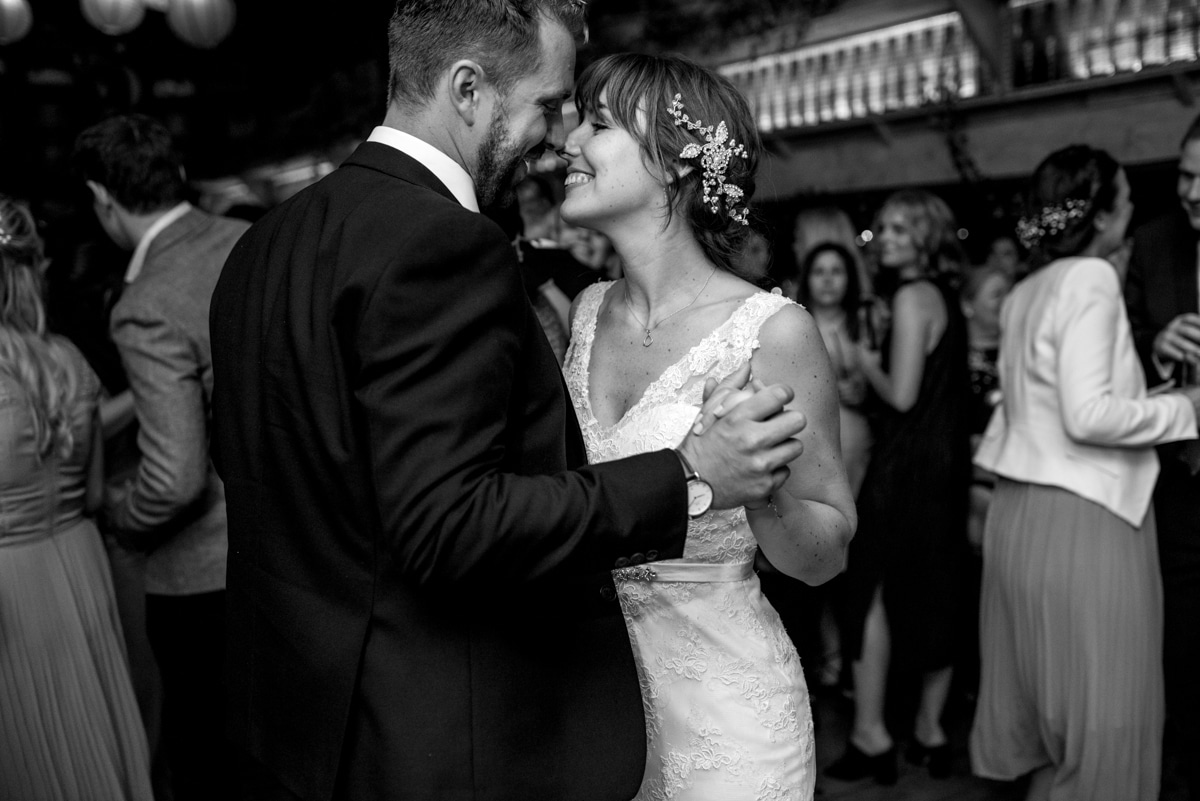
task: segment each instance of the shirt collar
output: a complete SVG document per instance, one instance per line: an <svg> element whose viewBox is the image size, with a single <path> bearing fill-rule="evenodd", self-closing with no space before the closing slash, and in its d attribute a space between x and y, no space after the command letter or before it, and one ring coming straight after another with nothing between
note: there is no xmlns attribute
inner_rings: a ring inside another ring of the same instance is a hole
<svg viewBox="0 0 1200 801"><path fill-rule="evenodd" d="M159 217L145 232L135 249L129 263L125 276L125 283L131 283L137 279L141 272L150 246L154 239L168 226L179 219L192 209L192 205L185 201L172 208Z"/></svg>
<svg viewBox="0 0 1200 801"><path fill-rule="evenodd" d="M440 150L421 139L400 130L386 126L378 126L373 129L367 141L385 144L403 152L416 160L431 171L450 191L463 207L474 212L479 212L473 180L462 166Z"/></svg>

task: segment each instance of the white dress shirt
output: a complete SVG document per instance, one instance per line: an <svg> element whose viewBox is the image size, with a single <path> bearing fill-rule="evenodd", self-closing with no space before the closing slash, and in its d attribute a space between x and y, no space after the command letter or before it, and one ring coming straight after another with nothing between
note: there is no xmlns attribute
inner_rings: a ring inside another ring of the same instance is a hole
<svg viewBox="0 0 1200 801"><path fill-rule="evenodd" d="M421 139L397 129L381 125L374 128L367 141L388 145L410 156L427 168L445 185L464 208L474 212L479 212L473 179L460 164L435 147Z"/></svg>

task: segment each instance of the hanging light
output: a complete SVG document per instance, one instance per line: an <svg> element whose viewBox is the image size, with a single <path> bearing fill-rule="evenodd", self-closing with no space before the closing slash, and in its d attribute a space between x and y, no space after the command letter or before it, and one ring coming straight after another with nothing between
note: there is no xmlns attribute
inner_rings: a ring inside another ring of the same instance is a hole
<svg viewBox="0 0 1200 801"><path fill-rule="evenodd" d="M116 36L130 32L141 23L145 15L145 7L140 0L81 0L81 10L88 22L105 34Z"/></svg>
<svg viewBox="0 0 1200 801"><path fill-rule="evenodd" d="M166 12L168 25L177 36L190 45L203 49L210 49L221 43L229 34L233 28L236 16L236 10L231 0L169 0L169 5Z"/></svg>
<svg viewBox="0 0 1200 801"><path fill-rule="evenodd" d="M32 12L27 0L0 0L0 45L15 43L25 37L29 32L32 26Z"/></svg>

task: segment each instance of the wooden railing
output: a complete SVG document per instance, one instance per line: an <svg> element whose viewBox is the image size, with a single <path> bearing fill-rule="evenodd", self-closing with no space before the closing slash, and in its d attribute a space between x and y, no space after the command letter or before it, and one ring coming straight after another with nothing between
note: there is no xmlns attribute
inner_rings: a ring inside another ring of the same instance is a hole
<svg viewBox="0 0 1200 801"><path fill-rule="evenodd" d="M720 66L719 71L734 82L749 100L761 132L769 133L891 113L1053 82L1085 80L1197 60L1200 49L1200 0L1012 0L1003 10L1002 57L995 69L986 69L975 41L967 33L959 12L951 12Z"/></svg>

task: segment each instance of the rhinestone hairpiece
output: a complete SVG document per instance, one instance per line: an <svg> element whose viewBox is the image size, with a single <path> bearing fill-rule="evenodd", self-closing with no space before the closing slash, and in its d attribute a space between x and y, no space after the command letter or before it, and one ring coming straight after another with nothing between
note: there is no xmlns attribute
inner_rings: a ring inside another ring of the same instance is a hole
<svg viewBox="0 0 1200 801"><path fill-rule="evenodd" d="M748 225L748 209L744 206L739 208L734 205L744 197L744 191L739 186L726 182L726 172L730 159L736 155L746 159L748 154L744 146L729 137L726 123L722 121L716 126L705 126L698 120L693 121L683 110L682 96L677 92L669 109L677 126L683 125L705 137L705 145L690 143L679 154L684 160L700 157L703 170L703 197L714 213L720 213L720 196L725 195L731 218L743 225Z"/></svg>
<svg viewBox="0 0 1200 801"><path fill-rule="evenodd" d="M1031 249L1042 241L1045 237L1054 235L1064 230L1070 221L1084 218L1090 209L1090 201L1082 199L1069 199L1060 204L1046 205L1033 217L1022 217L1017 223L1016 232L1024 247Z"/></svg>
<svg viewBox="0 0 1200 801"><path fill-rule="evenodd" d="M4 228L0 227L0 246L7 245L12 241L13 235L7 232Z"/></svg>

